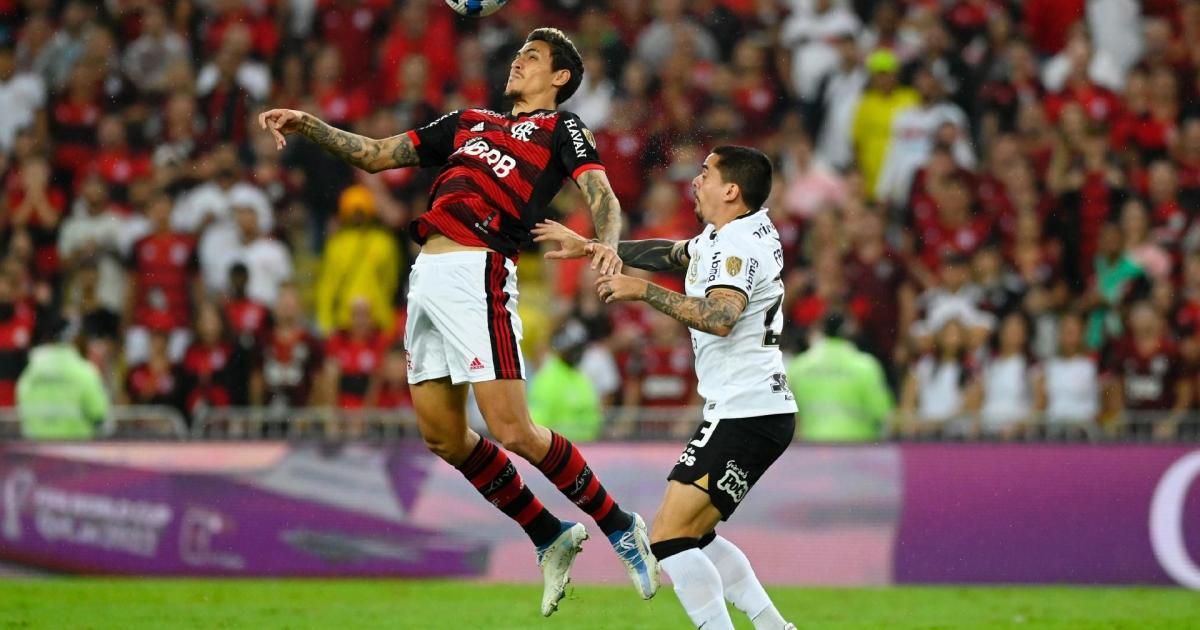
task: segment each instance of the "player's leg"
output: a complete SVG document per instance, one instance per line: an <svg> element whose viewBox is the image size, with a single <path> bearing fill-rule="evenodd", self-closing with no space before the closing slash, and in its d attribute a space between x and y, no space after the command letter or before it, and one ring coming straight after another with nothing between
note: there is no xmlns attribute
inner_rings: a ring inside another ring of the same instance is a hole
<svg viewBox="0 0 1200 630"><path fill-rule="evenodd" d="M757 630L787 630L795 627L787 622L779 612L762 586L744 553L735 545L727 539L719 535L713 530L699 539L699 547L716 568L721 578L725 598L749 617Z"/></svg>
<svg viewBox="0 0 1200 630"><path fill-rule="evenodd" d="M642 598L652 597L658 588L657 566L650 552L646 526L640 516L622 511L588 465L581 452L566 438L534 423L529 415L525 392L524 361L520 347L522 329L516 303L516 270L511 261L496 253L487 253L480 282L486 305L471 333L454 337L462 347L462 365L471 365L465 375L472 383L480 410L491 432L504 447L531 462L570 500L593 518L618 553Z"/></svg>
<svg viewBox="0 0 1200 630"><path fill-rule="evenodd" d="M671 577L677 597L695 626L707 630L732 630L733 625L725 602L721 577L715 565L699 548L700 536L714 528L721 518L721 514L710 500L707 492L695 486L672 480L668 485L663 501L656 515L651 532L651 549L663 570Z"/></svg>

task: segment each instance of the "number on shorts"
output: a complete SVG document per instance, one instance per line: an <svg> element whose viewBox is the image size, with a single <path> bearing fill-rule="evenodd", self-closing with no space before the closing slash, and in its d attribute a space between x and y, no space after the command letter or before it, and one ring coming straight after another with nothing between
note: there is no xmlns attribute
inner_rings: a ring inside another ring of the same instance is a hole
<svg viewBox="0 0 1200 630"><path fill-rule="evenodd" d="M700 430L700 438L691 441L690 444L698 448L703 447L708 443L720 419L709 420L705 419Z"/></svg>

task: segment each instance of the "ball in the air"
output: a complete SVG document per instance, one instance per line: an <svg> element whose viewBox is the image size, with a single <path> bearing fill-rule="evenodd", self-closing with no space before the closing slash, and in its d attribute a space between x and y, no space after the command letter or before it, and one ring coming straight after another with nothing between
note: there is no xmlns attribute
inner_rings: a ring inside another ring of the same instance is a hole
<svg viewBox="0 0 1200 630"><path fill-rule="evenodd" d="M484 17L490 15L503 7L509 0L445 0L447 5L458 14L469 17Z"/></svg>

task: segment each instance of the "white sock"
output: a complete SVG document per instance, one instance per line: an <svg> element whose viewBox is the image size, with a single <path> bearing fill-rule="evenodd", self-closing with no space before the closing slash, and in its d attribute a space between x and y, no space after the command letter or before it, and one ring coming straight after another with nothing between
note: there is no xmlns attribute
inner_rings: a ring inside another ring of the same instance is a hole
<svg viewBox="0 0 1200 630"><path fill-rule="evenodd" d="M757 578L746 556L736 545L719 535L701 550L716 568L722 581L724 596L737 608L750 617L756 630L785 630L789 625L782 617Z"/></svg>
<svg viewBox="0 0 1200 630"><path fill-rule="evenodd" d="M691 548L663 559L659 563L662 569L671 577L677 597L696 627L705 630L733 630L732 622L723 597L721 577L716 568L706 555L698 548Z"/></svg>

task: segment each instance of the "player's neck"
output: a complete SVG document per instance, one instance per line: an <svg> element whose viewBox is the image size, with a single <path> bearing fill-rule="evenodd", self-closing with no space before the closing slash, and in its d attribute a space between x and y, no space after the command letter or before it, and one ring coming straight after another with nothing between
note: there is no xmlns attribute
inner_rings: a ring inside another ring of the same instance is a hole
<svg viewBox="0 0 1200 630"><path fill-rule="evenodd" d="M718 231L726 225L739 218L750 215L753 211L740 204L738 205L731 205L724 208L719 216L712 221L714 232Z"/></svg>
<svg viewBox="0 0 1200 630"><path fill-rule="evenodd" d="M512 105L511 114L515 116L524 113L528 113L540 110L556 110L556 105L555 100L553 95L527 97L520 96L515 99Z"/></svg>

